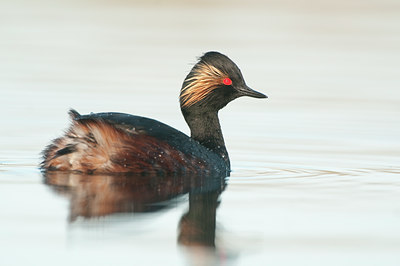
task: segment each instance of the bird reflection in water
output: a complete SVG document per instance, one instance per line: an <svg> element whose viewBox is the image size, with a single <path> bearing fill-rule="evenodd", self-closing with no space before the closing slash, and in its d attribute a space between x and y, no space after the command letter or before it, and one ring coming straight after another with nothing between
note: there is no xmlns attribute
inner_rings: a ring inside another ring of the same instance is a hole
<svg viewBox="0 0 400 266"><path fill-rule="evenodd" d="M221 191L216 190L199 193L193 191L189 193L189 210L181 219L179 227L179 231L178 242L185 246L198 246L215 247L215 239L216 217L216 209L219 203L218 198Z"/></svg>
<svg viewBox="0 0 400 266"><path fill-rule="evenodd" d="M44 182L57 192L67 196L70 200L69 222L73 222L79 217L88 218L101 217L117 213L132 213L155 212L165 208L174 203L173 199L189 192L189 210L184 214L179 223L178 243L184 246L199 246L215 248L215 240L216 211L219 196L226 186L226 176L148 176L126 175L88 175L76 173L56 172L46 172L44 176Z"/></svg>

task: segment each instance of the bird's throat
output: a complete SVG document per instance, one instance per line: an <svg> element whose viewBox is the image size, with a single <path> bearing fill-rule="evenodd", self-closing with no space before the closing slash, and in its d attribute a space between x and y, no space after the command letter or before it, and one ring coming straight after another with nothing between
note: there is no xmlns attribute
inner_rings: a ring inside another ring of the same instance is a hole
<svg viewBox="0 0 400 266"><path fill-rule="evenodd" d="M191 138L197 141L204 146L218 154L223 158L229 168L230 166L229 157L226 149L217 112L200 112L202 113L183 112L185 119L189 126L191 131Z"/></svg>

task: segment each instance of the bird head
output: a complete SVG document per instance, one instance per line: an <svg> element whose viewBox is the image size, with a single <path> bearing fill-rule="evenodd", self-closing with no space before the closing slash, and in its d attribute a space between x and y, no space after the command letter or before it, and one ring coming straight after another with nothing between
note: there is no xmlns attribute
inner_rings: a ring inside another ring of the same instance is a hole
<svg viewBox="0 0 400 266"><path fill-rule="evenodd" d="M242 96L248 96L256 98L267 98L267 96L254 90L247 86L240 70L235 63L226 56L218 52L207 52L201 57L184 80L180 94L180 103L182 111L217 111L224 107L231 101Z"/></svg>

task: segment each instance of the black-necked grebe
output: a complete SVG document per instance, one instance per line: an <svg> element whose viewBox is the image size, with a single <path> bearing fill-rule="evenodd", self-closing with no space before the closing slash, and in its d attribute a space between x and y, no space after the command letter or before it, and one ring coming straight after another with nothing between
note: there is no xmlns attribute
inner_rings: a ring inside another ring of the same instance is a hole
<svg viewBox="0 0 400 266"><path fill-rule="evenodd" d="M230 173L230 163L220 126L217 112L231 101L242 96L248 96L258 98L267 98L264 94L254 91L246 85L241 72L234 62L224 55L217 52L208 52L201 57L184 80L180 94L180 104L182 113L191 131L191 137L167 125L153 119L120 113L102 113L82 115L72 109L69 113L72 119L72 124L63 136L54 140L43 152L43 161L40 167L46 171L76 171L86 173L130 173L183 174Z"/></svg>

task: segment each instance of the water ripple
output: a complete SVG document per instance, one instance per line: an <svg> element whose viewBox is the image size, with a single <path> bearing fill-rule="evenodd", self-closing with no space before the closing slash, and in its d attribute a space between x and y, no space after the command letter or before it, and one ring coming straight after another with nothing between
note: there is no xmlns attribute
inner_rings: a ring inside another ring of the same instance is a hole
<svg viewBox="0 0 400 266"><path fill-rule="evenodd" d="M269 178L267 179L277 178L282 179L322 177L329 176L345 177L348 176L354 177L369 176L377 176L400 175L400 167L393 167L391 168L366 168L360 169L356 168L328 170L326 169L318 169L296 168L271 168L267 170L266 169L246 168L239 168L232 172L232 177L236 178L251 179L262 179Z"/></svg>

